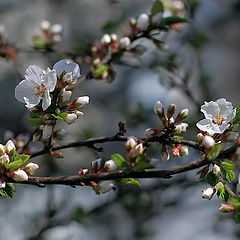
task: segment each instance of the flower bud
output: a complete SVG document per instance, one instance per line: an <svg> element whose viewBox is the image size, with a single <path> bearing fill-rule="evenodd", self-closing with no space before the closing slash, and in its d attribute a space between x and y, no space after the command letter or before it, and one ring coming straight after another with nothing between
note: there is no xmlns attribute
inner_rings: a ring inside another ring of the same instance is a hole
<svg viewBox="0 0 240 240"><path fill-rule="evenodd" d="M62 32L63 28L61 24L55 24L53 25L52 25L51 29L51 33L54 34L60 34Z"/></svg>
<svg viewBox="0 0 240 240"><path fill-rule="evenodd" d="M99 190L101 193L105 193L113 189L114 187L115 189L115 185L113 181L103 181L105 182L101 182L99 185Z"/></svg>
<svg viewBox="0 0 240 240"><path fill-rule="evenodd" d="M128 139L126 143L125 144L127 150L135 148L135 147L137 144L137 143L134 137L128 137Z"/></svg>
<svg viewBox="0 0 240 240"><path fill-rule="evenodd" d="M180 156L184 156L189 154L188 147L184 146L181 146L179 150Z"/></svg>
<svg viewBox="0 0 240 240"><path fill-rule="evenodd" d="M196 140L197 139L199 143L203 143L202 142L204 138L204 135L202 133L198 133L196 136Z"/></svg>
<svg viewBox="0 0 240 240"><path fill-rule="evenodd" d="M162 161L166 163L170 158L170 155L167 149L162 149L161 153L161 157Z"/></svg>
<svg viewBox="0 0 240 240"><path fill-rule="evenodd" d="M0 178L0 189L4 189L6 185L5 179L4 178Z"/></svg>
<svg viewBox="0 0 240 240"><path fill-rule="evenodd" d="M208 188L204 190L203 190L202 194L202 198L204 198L210 200L213 196L216 191L217 190L213 187L210 187Z"/></svg>
<svg viewBox="0 0 240 240"><path fill-rule="evenodd" d="M78 173L80 174L78 175L85 175L89 173L89 169L80 169Z"/></svg>
<svg viewBox="0 0 240 240"><path fill-rule="evenodd" d="M221 204L220 208L219 206L219 211L225 213L231 212L235 210L233 205L229 204Z"/></svg>
<svg viewBox="0 0 240 240"><path fill-rule="evenodd" d="M38 164L36 164L31 162L29 163L24 167L24 171L31 175L35 174L35 171L39 168Z"/></svg>
<svg viewBox="0 0 240 240"><path fill-rule="evenodd" d="M111 36L111 41L116 42L118 38L117 34L112 33Z"/></svg>
<svg viewBox="0 0 240 240"><path fill-rule="evenodd" d="M173 157L179 157L180 155L180 147L179 146L177 147L173 147L172 149L172 153Z"/></svg>
<svg viewBox="0 0 240 240"><path fill-rule="evenodd" d="M127 48L131 43L131 39L130 41L129 37L124 37L120 39L119 44L120 48L123 49Z"/></svg>
<svg viewBox="0 0 240 240"><path fill-rule="evenodd" d="M182 128L180 124L179 124L175 126L174 131L175 134L180 134L182 132Z"/></svg>
<svg viewBox="0 0 240 240"><path fill-rule="evenodd" d="M136 25L137 29L141 30L139 31L144 31L148 29L150 22L149 16L146 14L144 13L142 14L138 17Z"/></svg>
<svg viewBox="0 0 240 240"><path fill-rule="evenodd" d="M148 138L154 137L154 136L158 135L161 131L159 129L153 128L149 128L145 130L145 137Z"/></svg>
<svg viewBox="0 0 240 240"><path fill-rule="evenodd" d="M154 111L157 116L162 116L164 113L164 109L162 103L160 101L156 101L158 102L155 102L154 107Z"/></svg>
<svg viewBox="0 0 240 240"><path fill-rule="evenodd" d="M65 88L64 88L61 93L60 96L60 102L61 104L65 103L69 101L72 95L72 92L68 90L67 92Z"/></svg>
<svg viewBox="0 0 240 240"><path fill-rule="evenodd" d="M76 110L72 112L74 113L78 116L83 116L83 112Z"/></svg>
<svg viewBox="0 0 240 240"><path fill-rule="evenodd" d="M74 101L67 105L71 108L80 108L89 103L89 96L81 96L83 97L78 97L74 99Z"/></svg>
<svg viewBox="0 0 240 240"><path fill-rule="evenodd" d="M169 120L172 116L173 117L174 114L176 109L176 105L175 104L171 104L171 106L170 104L167 110L167 116Z"/></svg>
<svg viewBox="0 0 240 240"><path fill-rule="evenodd" d="M43 129L42 136L43 139L47 139L52 135L53 131L53 125L45 125Z"/></svg>
<svg viewBox="0 0 240 240"><path fill-rule="evenodd" d="M141 143L139 144L134 148L139 152L137 153L142 154L144 151L143 143Z"/></svg>
<svg viewBox="0 0 240 240"><path fill-rule="evenodd" d="M181 123L180 125L182 129L181 130L182 133L185 133L187 130L188 124L186 123Z"/></svg>
<svg viewBox="0 0 240 240"><path fill-rule="evenodd" d="M16 148L12 140L8 140L5 146L6 148L6 152L10 155L12 155L16 150Z"/></svg>
<svg viewBox="0 0 240 240"><path fill-rule="evenodd" d="M41 22L40 26L43 31L44 29L44 31L49 29L50 28L50 24L49 21L45 20Z"/></svg>
<svg viewBox="0 0 240 240"><path fill-rule="evenodd" d="M103 45L107 45L111 43L111 38L109 34L104 34L101 40L101 42Z"/></svg>
<svg viewBox="0 0 240 240"><path fill-rule="evenodd" d="M210 149L214 147L215 145L215 140L210 136L206 136L208 135L204 136L202 143L202 144L206 149Z"/></svg>
<svg viewBox="0 0 240 240"><path fill-rule="evenodd" d="M64 119L64 120L67 124L71 124L77 120L77 115L74 113L70 113L72 114L67 114L67 115Z"/></svg>
<svg viewBox="0 0 240 240"><path fill-rule="evenodd" d="M214 164L213 169L214 170L212 170L215 175L220 176L221 172L221 168L216 164Z"/></svg>
<svg viewBox="0 0 240 240"><path fill-rule="evenodd" d="M28 180L28 176L26 172L24 170L18 169L20 170L12 171L7 173L8 177L12 178L13 180L17 182L26 181Z"/></svg>
<svg viewBox="0 0 240 240"><path fill-rule="evenodd" d="M184 119L188 117L189 111L188 109L183 109L177 116L175 121L178 123L182 121Z"/></svg>
<svg viewBox="0 0 240 240"><path fill-rule="evenodd" d="M6 150L4 146L1 144L0 145L0 156L4 154Z"/></svg>
<svg viewBox="0 0 240 240"><path fill-rule="evenodd" d="M53 42L56 43L60 42L62 39L62 37L60 35L56 34L55 33L52 37Z"/></svg>
<svg viewBox="0 0 240 240"><path fill-rule="evenodd" d="M95 170L99 170L101 165L102 158L98 158L100 159L93 160L91 163L91 168Z"/></svg>
<svg viewBox="0 0 240 240"><path fill-rule="evenodd" d="M10 162L10 159L8 154L4 153L1 157L0 155L0 162L2 165L7 164Z"/></svg>
<svg viewBox="0 0 240 240"><path fill-rule="evenodd" d="M118 167L116 163L112 160L109 160L105 162L104 167L107 168L108 171L114 171L118 169Z"/></svg>

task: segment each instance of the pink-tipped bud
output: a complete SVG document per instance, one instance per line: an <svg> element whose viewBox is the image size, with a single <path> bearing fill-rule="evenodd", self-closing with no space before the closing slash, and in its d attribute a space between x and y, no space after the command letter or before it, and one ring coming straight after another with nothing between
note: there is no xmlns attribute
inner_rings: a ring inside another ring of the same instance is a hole
<svg viewBox="0 0 240 240"><path fill-rule="evenodd" d="M35 174L36 170L39 168L38 164L30 162L30 163L27 164L24 169L25 171L26 172L31 175Z"/></svg>
<svg viewBox="0 0 240 240"><path fill-rule="evenodd" d="M115 188L116 187L113 181L103 181L105 182L101 182L99 185L99 189L98 189L101 193L105 193Z"/></svg>
<svg viewBox="0 0 240 240"><path fill-rule="evenodd" d="M79 175L85 175L89 173L89 169L80 169L79 171Z"/></svg>
<svg viewBox="0 0 240 240"><path fill-rule="evenodd" d="M127 150L129 150L135 148L135 147L137 144L136 139L133 137L129 137L126 143L125 144Z"/></svg>
<svg viewBox="0 0 240 240"><path fill-rule="evenodd" d="M173 157L179 157L180 155L180 147L179 146L177 147L173 147L172 149L172 153Z"/></svg>
<svg viewBox="0 0 240 240"><path fill-rule="evenodd" d="M170 158L170 155L167 149L162 149L161 153L160 157L161 156L162 161L166 163L166 161L167 163Z"/></svg>
<svg viewBox="0 0 240 240"><path fill-rule="evenodd" d="M210 187L202 191L202 198L210 200L213 196L216 191L217 190L213 187Z"/></svg>
<svg viewBox="0 0 240 240"><path fill-rule="evenodd" d="M188 147L184 146L181 146L179 150L180 156L184 156L189 154Z"/></svg>
<svg viewBox="0 0 240 240"><path fill-rule="evenodd" d="M177 116L175 120L176 123L178 123L182 121L184 119L188 117L189 111L188 109L183 109Z"/></svg>
<svg viewBox="0 0 240 240"><path fill-rule="evenodd" d="M8 177L12 178L13 180L17 182L26 181L28 180L28 176L26 172L24 170L18 169L20 170L12 171L7 173Z"/></svg>
<svg viewBox="0 0 240 240"><path fill-rule="evenodd" d="M123 49L127 48L131 43L131 39L130 41L129 37L124 37L120 39L119 44L120 48Z"/></svg>
<svg viewBox="0 0 240 240"><path fill-rule="evenodd" d="M196 140L197 139L199 143L203 143L202 142L204 138L204 135L202 133L198 133L196 136Z"/></svg>
<svg viewBox="0 0 240 240"><path fill-rule="evenodd" d="M109 160L105 162L104 167L109 171L116 171L118 168L117 164L112 160Z"/></svg>
<svg viewBox="0 0 240 240"><path fill-rule="evenodd" d="M144 31L148 29L150 22L149 16L147 14L143 13L138 17L136 25L137 29L141 30L139 31Z"/></svg>
<svg viewBox="0 0 240 240"><path fill-rule="evenodd" d="M71 124L75 122L77 119L77 115L74 113L70 113L72 114L67 114L65 118L64 117L64 121L68 124Z"/></svg>
<svg viewBox="0 0 240 240"><path fill-rule="evenodd" d="M220 176L221 172L221 168L216 164L214 164L213 169L214 170L212 170L215 175Z"/></svg>
<svg viewBox="0 0 240 240"><path fill-rule="evenodd" d="M221 204L220 208L219 206L219 211L225 213L231 212L235 210L234 206L230 204Z"/></svg>
<svg viewBox="0 0 240 240"><path fill-rule="evenodd" d="M215 145L215 140L210 136L206 136L208 135L204 136L202 143L202 144L206 149L210 149L214 147Z"/></svg>
<svg viewBox="0 0 240 240"><path fill-rule="evenodd" d="M6 148L6 152L10 155L12 155L16 150L16 148L12 140L8 140L5 146Z"/></svg>
<svg viewBox="0 0 240 240"><path fill-rule="evenodd" d="M107 45L111 43L111 38L109 34L104 34L101 40L101 42L103 45Z"/></svg>
<svg viewBox="0 0 240 240"><path fill-rule="evenodd" d="M171 106L170 104L167 110L167 116L169 120L172 116L173 117L174 114L176 109L176 105L175 104L171 104Z"/></svg>
<svg viewBox="0 0 240 240"><path fill-rule="evenodd" d="M9 155L5 153L5 155L4 153L1 157L0 155L0 161L1 165L4 165L9 163L10 161Z"/></svg>
<svg viewBox="0 0 240 240"><path fill-rule="evenodd" d="M180 125L182 129L181 130L182 133L185 133L187 130L188 124L186 123L181 123Z"/></svg>

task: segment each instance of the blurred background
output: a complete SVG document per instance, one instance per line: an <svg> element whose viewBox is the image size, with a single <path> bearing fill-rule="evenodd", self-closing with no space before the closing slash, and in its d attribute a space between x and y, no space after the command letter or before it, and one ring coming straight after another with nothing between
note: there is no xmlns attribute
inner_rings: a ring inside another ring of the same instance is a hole
<svg viewBox="0 0 240 240"><path fill-rule="evenodd" d="M140 42L147 50L140 56L125 56L122 62L113 64L117 76L110 85L104 81L90 80L83 81L74 92L74 96L90 95L90 103L84 109L84 116L70 126L62 123L57 127L66 129L64 140L56 142L68 142L101 136L114 136L118 131L117 122L124 119L127 123L128 135L143 136L146 128L153 127L160 127L160 122L152 111L155 101L160 100L166 108L171 103L177 104L177 110L189 107L190 115L186 122L190 125L185 138L194 140L197 132L195 124L202 116L199 110L204 100L215 100L223 96L236 107L239 103L240 46L240 1L228 0L184 0L185 9L180 9L190 22L179 29L160 36L165 43L160 49L144 38ZM155 240L176 239L180 240L201 239L209 240L240 239L240 231L229 214L225 215L217 211L220 202L216 197L209 201L201 200L201 191L207 184L195 183L195 171L175 176L169 180L152 179L148 180L140 180L142 186L119 186L116 192L111 192L97 196L89 187L50 186L43 189L37 187L16 185L17 192L12 200L1 199L0 239L23 240L78 240L102 239L119 240L136 240L144 239ZM29 115L25 107L14 98L14 88L23 79L26 68L31 64L36 64L45 69L60 60L66 58L62 53L31 51L33 32L39 29L41 21L46 20L53 24L58 23L63 25L62 41L53 48L77 53L80 57L75 59L80 65L82 74L86 75L90 69L84 60L90 45L105 33L123 34L128 24L128 17L137 17L142 13L150 13L152 1L140 0L34 0L0 0L0 21L5 27L8 40L21 48L16 59L8 61L0 57L0 109L0 138L2 143L10 136L26 138L34 129L26 121ZM107 143L98 146L104 149L103 153L87 148L64 149L64 158L60 159L44 156L34 159L40 166L39 176L56 175L75 175L80 168L89 168L92 160L102 157L110 158L111 154L119 152L125 154L123 143ZM188 157L172 159L167 163L159 162L158 168L163 169L196 160L199 156L191 149ZM153 144L148 154L152 157L160 159L160 150ZM31 146L33 151L42 148L41 142ZM174 1L163 1L174 6Z"/></svg>

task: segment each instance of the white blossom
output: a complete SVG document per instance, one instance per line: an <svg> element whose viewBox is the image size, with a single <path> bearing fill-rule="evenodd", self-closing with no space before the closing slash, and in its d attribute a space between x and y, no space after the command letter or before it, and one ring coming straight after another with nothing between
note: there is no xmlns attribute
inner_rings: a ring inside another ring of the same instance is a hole
<svg viewBox="0 0 240 240"><path fill-rule="evenodd" d="M216 188L210 187L208 188L204 190L203 190L202 194L202 198L204 198L210 200L213 196L216 190L214 189Z"/></svg>
<svg viewBox="0 0 240 240"><path fill-rule="evenodd" d="M38 164L30 162L30 163L27 164L24 169L27 173L32 175L36 173L34 172L39 168Z"/></svg>
<svg viewBox="0 0 240 240"><path fill-rule="evenodd" d="M130 37L124 37L120 39L119 44L120 48L124 49L128 47L130 45L131 41L129 38Z"/></svg>
<svg viewBox="0 0 240 240"><path fill-rule="evenodd" d="M53 68L56 72L59 79L64 73L65 81L71 82L76 80L81 76L80 72L80 68L78 64L74 63L73 61L69 59L64 59L66 60L62 60L54 64Z"/></svg>
<svg viewBox="0 0 240 240"><path fill-rule="evenodd" d="M205 148L210 149L215 146L215 140L210 136L206 136L208 135L204 136L203 141L202 139L202 144Z"/></svg>
<svg viewBox="0 0 240 240"><path fill-rule="evenodd" d="M0 155L0 162L2 165L7 164L10 162L10 159L8 154L4 153L1 157Z"/></svg>
<svg viewBox="0 0 240 240"><path fill-rule="evenodd" d="M104 44L110 44L111 42L111 36L108 34L104 34L101 40L101 43Z"/></svg>
<svg viewBox="0 0 240 240"><path fill-rule="evenodd" d="M69 124L70 124L76 121L77 119L77 115L74 113L70 113L72 114L67 114L67 115L64 119L65 122Z"/></svg>
<svg viewBox="0 0 240 240"><path fill-rule="evenodd" d="M62 32L63 28L61 24L55 24L51 26L51 33L56 34L60 34Z"/></svg>
<svg viewBox="0 0 240 240"><path fill-rule="evenodd" d="M104 167L108 169L108 171L114 171L118 169L118 167L116 163L112 160L109 160L105 162Z"/></svg>
<svg viewBox="0 0 240 240"><path fill-rule="evenodd" d="M105 182L101 182L99 185L99 190L101 193L105 193L113 189L114 187L115 189L115 185L113 181L103 181Z"/></svg>
<svg viewBox="0 0 240 240"><path fill-rule="evenodd" d="M18 182L24 181L28 180L28 176L26 172L23 170L20 169L15 171L9 172L6 174L15 181Z"/></svg>
<svg viewBox="0 0 240 240"><path fill-rule="evenodd" d="M136 25L139 30L144 31L148 29L150 22L149 16L147 14L143 13L138 17L137 21L137 25Z"/></svg>
<svg viewBox="0 0 240 240"><path fill-rule="evenodd" d="M230 121L235 117L236 113L236 109L233 109L232 103L231 102L227 102L226 99L222 98L214 102L213 101L207 102L205 102L205 104L201 106L201 112L203 112L205 119L199 121L196 125L200 130L205 131L212 135L216 133L222 134L230 125Z"/></svg>
<svg viewBox="0 0 240 240"><path fill-rule="evenodd" d="M40 26L42 30L47 30L50 28L50 24L49 21L45 20L41 22Z"/></svg>
<svg viewBox="0 0 240 240"><path fill-rule="evenodd" d="M16 152L16 148L12 140L8 140L5 146L6 148L6 152L11 155L12 155L15 150Z"/></svg>
<svg viewBox="0 0 240 240"><path fill-rule="evenodd" d="M44 111L51 105L51 101L50 92L54 91L56 84L57 80L56 76L56 72L55 70L51 70L47 72L44 74L44 72L39 66L35 65L30 65L27 69L25 75L25 79L23 80L16 86L15 91L15 96L17 100L23 103L25 103L26 108L32 108L38 105L42 99L42 107Z"/></svg>

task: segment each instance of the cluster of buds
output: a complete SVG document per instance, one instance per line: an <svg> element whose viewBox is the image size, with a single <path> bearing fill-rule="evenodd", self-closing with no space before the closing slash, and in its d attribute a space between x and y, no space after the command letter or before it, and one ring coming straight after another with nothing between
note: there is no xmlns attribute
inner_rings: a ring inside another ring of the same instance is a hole
<svg viewBox="0 0 240 240"><path fill-rule="evenodd" d="M188 147L179 145L172 148L172 153L173 157L176 157L188 155Z"/></svg>
<svg viewBox="0 0 240 240"><path fill-rule="evenodd" d="M22 167L20 166L22 165L29 159L29 155L21 155L16 152L16 147L13 142L12 140L8 140L5 146L1 144L0 145L0 172L1 176L0 181L0 189L5 188L6 184L7 178L10 178L17 182L24 181L28 180L28 174L33 175L38 168L38 165L34 163L29 162L26 166Z"/></svg>
<svg viewBox="0 0 240 240"><path fill-rule="evenodd" d="M57 24L52 25L46 20L45 20L41 22L40 26L41 30L38 30L34 32L33 37L33 46L38 49L45 49L50 48L55 44L61 41L62 37L62 33L63 29L62 25L57 23Z"/></svg>

